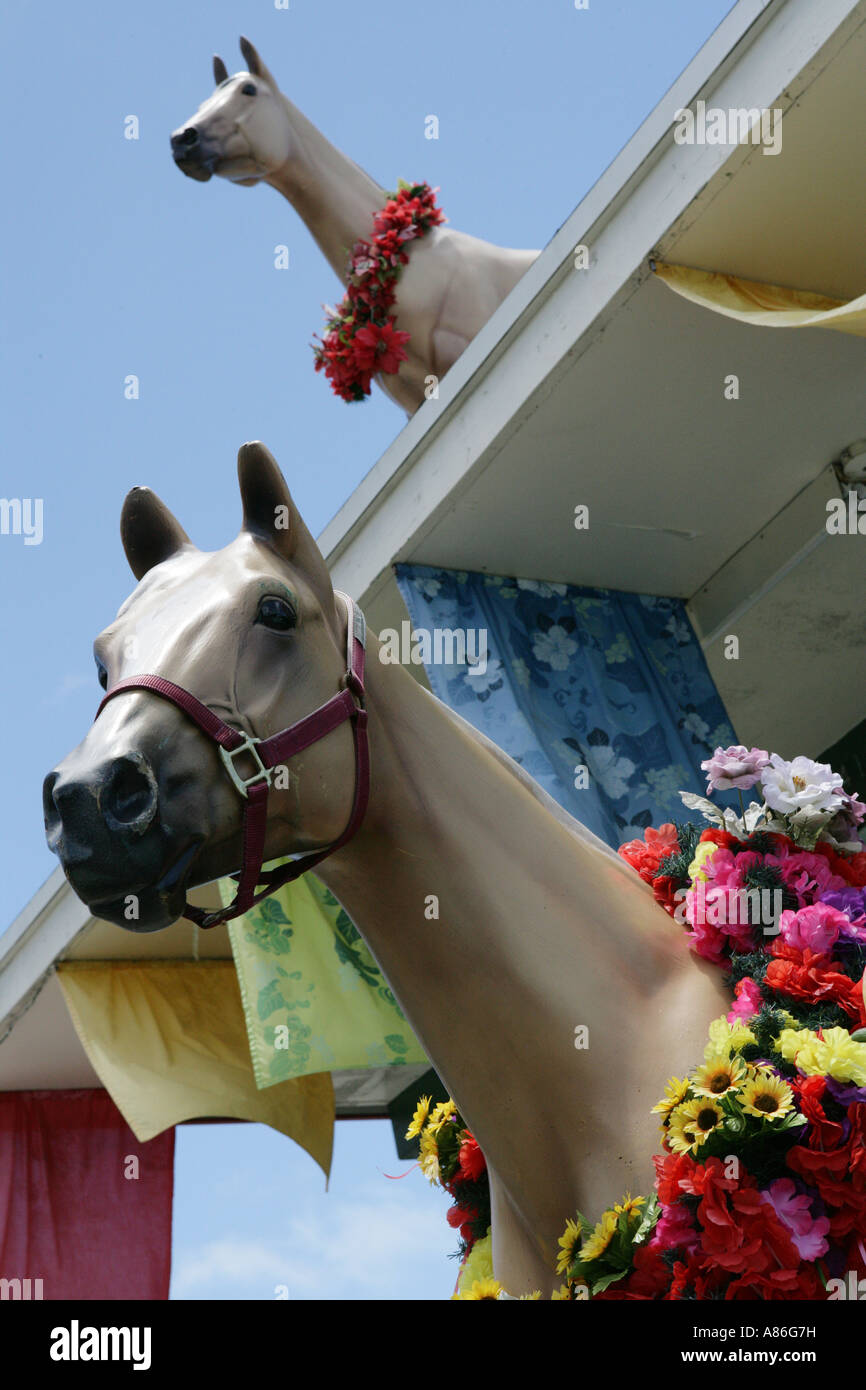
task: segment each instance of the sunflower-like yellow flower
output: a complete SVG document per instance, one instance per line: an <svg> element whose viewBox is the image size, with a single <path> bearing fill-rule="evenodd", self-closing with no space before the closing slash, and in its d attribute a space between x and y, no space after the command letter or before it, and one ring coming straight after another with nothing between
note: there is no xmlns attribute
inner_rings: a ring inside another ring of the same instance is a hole
<svg viewBox="0 0 866 1390"><path fill-rule="evenodd" d="M717 1097L738 1089L748 1078L748 1068L737 1052L731 1055L726 1051L711 1055L692 1075L691 1086L697 1096Z"/></svg>
<svg viewBox="0 0 866 1390"><path fill-rule="evenodd" d="M781 1119L794 1109L794 1096L792 1090L784 1080L765 1068L758 1068L755 1076L744 1085L737 1098L744 1111L751 1115L770 1120Z"/></svg>
<svg viewBox="0 0 866 1390"><path fill-rule="evenodd" d="M438 1133L446 1121L457 1113L457 1108L453 1100L449 1098L447 1101L437 1103L430 1115L428 1122L428 1128L434 1133Z"/></svg>
<svg viewBox="0 0 866 1390"><path fill-rule="evenodd" d="M658 1113L662 1118L661 1127L664 1131L669 1116L673 1110L685 1100L690 1086L688 1079L682 1079L672 1076L666 1083L664 1096L658 1104L652 1107L651 1113Z"/></svg>
<svg viewBox="0 0 866 1390"><path fill-rule="evenodd" d="M722 1015L709 1024L709 1041L704 1053L704 1060L708 1061L718 1054L725 1053L738 1052L746 1045L757 1041L751 1029L738 1018L732 1025L728 1023L726 1016Z"/></svg>
<svg viewBox="0 0 866 1390"><path fill-rule="evenodd" d="M593 1260L603 1253L608 1247L617 1227L617 1215L613 1210L609 1210L604 1213L592 1232L584 1242L579 1252L580 1260L585 1261ZM561 1272L558 1268L557 1272Z"/></svg>
<svg viewBox="0 0 866 1390"><path fill-rule="evenodd" d="M503 1290L501 1285L495 1278L485 1278L480 1280L476 1280L467 1291L459 1295L459 1300L465 1301L498 1300L500 1294Z"/></svg>
<svg viewBox="0 0 866 1390"><path fill-rule="evenodd" d="M574 1262L581 1239L581 1227L574 1221L568 1218L564 1234L559 1239L560 1252L557 1259L556 1270L557 1274L565 1274Z"/></svg>
<svg viewBox="0 0 866 1390"><path fill-rule="evenodd" d="M700 1096L680 1106L671 1114L667 1137L671 1149L678 1153L696 1153L710 1135L725 1120L721 1108L715 1100Z"/></svg>
<svg viewBox="0 0 866 1390"><path fill-rule="evenodd" d="M794 1063L799 1070L807 1074L829 1075L839 1082L849 1081L860 1087L866 1086L866 1043L855 1041L846 1029L837 1027L823 1029L823 1040L809 1029L784 1029L776 1042L779 1050L785 1059Z"/></svg>
<svg viewBox="0 0 866 1390"><path fill-rule="evenodd" d="M427 1121L431 1103L431 1096L422 1096L419 1100L411 1122L404 1138L408 1140L419 1136Z"/></svg>
<svg viewBox="0 0 866 1390"><path fill-rule="evenodd" d="M539 1301L541 1298L541 1290L536 1290L529 1294L520 1295L518 1301Z"/></svg>
<svg viewBox="0 0 866 1390"><path fill-rule="evenodd" d="M644 1205L646 1200L643 1196L632 1198L630 1193L626 1193L622 1203L614 1206L613 1210L616 1215L620 1215L624 1214L628 1215L639 1214L640 1207Z"/></svg>
<svg viewBox="0 0 866 1390"><path fill-rule="evenodd" d="M435 1136L428 1129L424 1129L420 1136L420 1156L419 1161L421 1169L432 1185L440 1180L440 1171L437 1145Z"/></svg>
<svg viewBox="0 0 866 1390"><path fill-rule="evenodd" d="M559 1289L553 1292L551 1296L551 1301L571 1301L571 1287L567 1284L562 1284Z"/></svg>

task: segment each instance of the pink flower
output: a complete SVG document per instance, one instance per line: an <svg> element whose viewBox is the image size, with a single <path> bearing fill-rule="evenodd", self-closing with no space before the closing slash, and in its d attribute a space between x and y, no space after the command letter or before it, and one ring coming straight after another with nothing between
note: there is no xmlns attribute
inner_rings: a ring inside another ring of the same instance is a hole
<svg viewBox="0 0 866 1390"><path fill-rule="evenodd" d="M685 918L693 929L690 935L693 949L705 958L721 964L727 951L750 951L753 947L751 926L749 922L749 905L737 889L705 884L700 878L694 887L687 892L685 900Z"/></svg>
<svg viewBox="0 0 866 1390"><path fill-rule="evenodd" d="M843 913L824 903L818 902L812 905L803 907L796 911L786 910L782 912L779 921L780 935L786 943L800 950L808 949L819 955L828 954L841 933L846 933L851 924Z"/></svg>
<svg viewBox="0 0 866 1390"><path fill-rule="evenodd" d="M762 1006L763 1000L760 988L756 982L749 977L743 977L737 983L735 990L735 1002L727 1016L727 1023L732 1024L739 1020L747 1021L758 1013Z"/></svg>
<svg viewBox="0 0 866 1390"><path fill-rule="evenodd" d="M701 766L707 775L708 790L728 791L735 788L743 790L753 787L760 779L760 771L768 765L770 760L767 751L756 748L748 749L741 745L735 745L725 749L717 748L711 759L702 762Z"/></svg>
<svg viewBox="0 0 866 1390"><path fill-rule="evenodd" d="M805 1194L798 1194L794 1182L788 1178L774 1180L761 1195L771 1206L779 1219L786 1228L802 1260L812 1262L827 1253L829 1247L825 1237L830 1228L830 1221L826 1217L812 1218L809 1197Z"/></svg>
<svg viewBox="0 0 866 1390"><path fill-rule="evenodd" d="M797 893L802 905L811 900L822 898L829 891L844 889L847 885L844 879L833 873L831 865L823 855L804 851L788 855L777 862L784 882ZM766 862L774 862L769 856Z"/></svg>
<svg viewBox="0 0 866 1390"><path fill-rule="evenodd" d="M699 1242L699 1236L692 1213L683 1205L677 1202L672 1205L663 1207L651 1239L648 1244L648 1249L660 1251L677 1247L689 1250L696 1248Z"/></svg>

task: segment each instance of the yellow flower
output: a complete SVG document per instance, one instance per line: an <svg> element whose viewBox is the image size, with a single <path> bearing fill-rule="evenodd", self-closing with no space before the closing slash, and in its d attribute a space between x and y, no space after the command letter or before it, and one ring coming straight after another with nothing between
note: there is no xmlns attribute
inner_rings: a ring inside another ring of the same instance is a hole
<svg viewBox="0 0 866 1390"><path fill-rule="evenodd" d="M614 1213L618 1215L625 1214L630 1215L635 1214L639 1214L639 1209L644 1204L646 1199L641 1196L635 1198L631 1198L630 1193L627 1193L621 1204L616 1204L614 1208Z"/></svg>
<svg viewBox="0 0 866 1390"><path fill-rule="evenodd" d="M428 1128L434 1133L438 1133L447 1119L456 1114L457 1108L454 1102L449 1098L447 1101L438 1103L433 1109L428 1122Z"/></svg>
<svg viewBox="0 0 866 1390"><path fill-rule="evenodd" d="M536 1290L529 1294L520 1295L518 1301L537 1301L541 1299L541 1290Z"/></svg>
<svg viewBox="0 0 866 1390"><path fill-rule="evenodd" d="M823 1028L823 1040L810 1030L784 1029L778 1038L777 1046L785 1059L794 1063L799 1070L807 1074L831 1075L837 1081L849 1081L860 1087L866 1086L866 1044L853 1040L848 1031L841 1027Z"/></svg>
<svg viewBox="0 0 866 1390"><path fill-rule="evenodd" d="M405 1135L406 1140L419 1136L427 1120L431 1102L431 1096L424 1096L419 1099L413 1118Z"/></svg>
<svg viewBox="0 0 866 1390"><path fill-rule="evenodd" d="M420 1166L424 1174L432 1184L438 1182L440 1177L438 1150L435 1135L425 1128L420 1137Z"/></svg>
<svg viewBox="0 0 866 1390"><path fill-rule="evenodd" d="M794 1107L793 1092L784 1080L764 1068L758 1068L754 1078L746 1083L738 1097L739 1102L746 1113L762 1118L773 1120L781 1118L790 1113Z"/></svg>
<svg viewBox="0 0 866 1390"><path fill-rule="evenodd" d="M459 1295L459 1300L465 1301L498 1300L500 1292L502 1292L502 1286L495 1278L486 1278L484 1279L476 1280L466 1292Z"/></svg>
<svg viewBox="0 0 866 1390"><path fill-rule="evenodd" d="M557 1259L556 1270L557 1274L565 1274L574 1262L581 1237L581 1228L574 1220L568 1219L564 1233L559 1239L558 1243L561 1248Z"/></svg>
<svg viewBox="0 0 866 1390"><path fill-rule="evenodd" d="M678 1107L671 1115L667 1136L669 1145L675 1153L696 1153L713 1131L723 1122L724 1116L720 1107L715 1100L704 1097L699 1097Z"/></svg>
<svg viewBox="0 0 866 1390"><path fill-rule="evenodd" d="M569 1284L562 1284L559 1290L551 1293L551 1301L571 1301L571 1289Z"/></svg>
<svg viewBox="0 0 866 1390"><path fill-rule="evenodd" d="M710 1041L705 1049L704 1060L709 1061L721 1053L739 1052L746 1044L756 1042L755 1036L751 1029L738 1018L732 1025L728 1023L726 1017L723 1015L711 1022L708 1030Z"/></svg>
<svg viewBox="0 0 866 1390"><path fill-rule="evenodd" d="M605 1212L593 1231L583 1244L579 1252L579 1256L582 1261L588 1261L597 1258L608 1246L615 1232L617 1224L617 1217L613 1209ZM562 1271L557 1267L557 1273Z"/></svg>
<svg viewBox="0 0 866 1390"><path fill-rule="evenodd" d="M710 877L703 867L706 861L712 857L719 846L711 841L703 841L698 843L694 856L688 868L688 875L693 885L699 879L708 882Z"/></svg>
<svg viewBox="0 0 866 1390"><path fill-rule="evenodd" d="M732 1057L726 1052L715 1054L706 1059L704 1064L696 1070L691 1079L691 1086L697 1095L711 1097L721 1096L729 1091L738 1089L748 1077L747 1066L736 1052Z"/></svg>
<svg viewBox="0 0 866 1390"><path fill-rule="evenodd" d="M659 1113L662 1118L661 1128L664 1129L670 1113L685 1099L689 1089L689 1080L675 1077L670 1077L666 1084L665 1094L661 1101L651 1109L651 1113Z"/></svg>
<svg viewBox="0 0 866 1390"><path fill-rule="evenodd" d="M476 1240L462 1267L459 1277L457 1290L452 1297L458 1300L461 1293L472 1286L478 1280L493 1279L492 1241L489 1229L486 1236Z"/></svg>

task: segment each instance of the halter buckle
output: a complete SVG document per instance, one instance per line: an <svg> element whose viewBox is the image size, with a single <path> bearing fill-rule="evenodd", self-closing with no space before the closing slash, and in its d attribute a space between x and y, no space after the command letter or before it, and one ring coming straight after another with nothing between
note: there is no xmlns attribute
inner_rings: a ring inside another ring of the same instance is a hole
<svg viewBox="0 0 866 1390"><path fill-rule="evenodd" d="M226 770L242 798L248 799L248 788L263 779L270 788L273 770L264 765L257 750L257 745L262 741L255 736L245 735L243 743L230 750L220 745L218 749ZM248 778L243 778L234 766L234 758L246 751L250 754L256 765L256 769Z"/></svg>
<svg viewBox="0 0 866 1390"><path fill-rule="evenodd" d="M342 687L348 690L352 696L355 704L356 712L364 711L366 694L364 686L353 669L348 669L344 675L341 682Z"/></svg>

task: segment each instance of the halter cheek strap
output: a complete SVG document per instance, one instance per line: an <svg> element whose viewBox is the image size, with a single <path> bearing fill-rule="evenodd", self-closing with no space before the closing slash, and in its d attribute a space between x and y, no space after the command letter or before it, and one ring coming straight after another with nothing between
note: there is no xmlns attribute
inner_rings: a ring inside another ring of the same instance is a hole
<svg viewBox="0 0 866 1390"><path fill-rule="evenodd" d="M217 744L224 767L245 803L243 822L243 855L236 896L231 905L213 913L186 902L184 916L205 929L236 918L287 882L291 882L346 844L359 829L369 801L370 769L364 682L366 626L362 612L347 595L341 593L348 614L346 668L339 693L285 730L263 740L234 729L183 688L159 676L147 674L122 679L104 696L95 718L116 695L131 689L148 690L172 702ZM352 720L355 752L355 780L353 805L347 825L338 840L273 869L262 871L267 825L267 799L274 769L348 721ZM256 769L246 778L239 773L234 761L243 752L252 757Z"/></svg>

